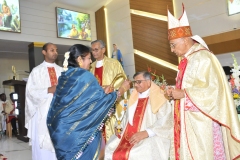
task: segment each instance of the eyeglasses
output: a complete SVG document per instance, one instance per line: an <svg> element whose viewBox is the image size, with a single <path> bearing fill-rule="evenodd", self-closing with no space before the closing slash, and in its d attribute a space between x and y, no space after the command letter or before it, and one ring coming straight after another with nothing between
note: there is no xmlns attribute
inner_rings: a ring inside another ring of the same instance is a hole
<svg viewBox="0 0 240 160"><path fill-rule="evenodd" d="M138 85L142 83L142 81L145 81L150 80L148 79L146 80L136 80L131 82L134 84L138 84Z"/></svg>
<svg viewBox="0 0 240 160"><path fill-rule="evenodd" d="M174 43L170 43L170 48L175 49L176 46L179 41L178 41Z"/></svg>
<svg viewBox="0 0 240 160"><path fill-rule="evenodd" d="M98 48L92 49L92 52L97 52L101 49L104 48L103 46L102 48Z"/></svg>

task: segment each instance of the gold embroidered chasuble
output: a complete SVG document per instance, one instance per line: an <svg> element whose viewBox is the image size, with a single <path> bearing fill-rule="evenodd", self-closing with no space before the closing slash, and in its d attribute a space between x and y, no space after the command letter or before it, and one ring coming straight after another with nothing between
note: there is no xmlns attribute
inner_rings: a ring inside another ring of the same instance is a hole
<svg viewBox="0 0 240 160"><path fill-rule="evenodd" d="M126 79L126 77L125 73L120 63L115 59L109 58L105 56L104 55L103 63L103 67L102 82L102 86L110 85L113 80L117 74L121 73L125 74L124 75ZM108 119L105 124L106 140L107 142L108 140L113 133L114 135L114 125L116 121L116 119L114 116L110 116L112 117ZM115 83L114 85L114 89L118 89L120 87L124 80L123 78L119 78ZM91 66L90 72L93 74L95 73L95 70L97 61L96 61L92 63ZM117 105L117 107L122 107L121 105ZM116 110L122 110L120 109L116 108L118 109Z"/></svg>
<svg viewBox="0 0 240 160"><path fill-rule="evenodd" d="M195 160L213 160L213 121L220 123L221 127L226 157L228 159L233 159L240 155L240 124L238 119L229 84L228 83L224 72L221 65L213 53L212 53L207 50L200 50L204 49L202 45L196 43L192 52L196 52L187 56L188 62L184 75L182 85L182 89L184 89L187 98L187 95L190 100L199 111L194 111L186 110L186 98L182 98L180 101L181 123L180 150L180 159L188 160L193 158ZM175 159L173 151L171 151L171 159Z"/></svg>
<svg viewBox="0 0 240 160"><path fill-rule="evenodd" d="M112 81L115 77L117 74L122 73L125 75L125 79L126 77L125 73L120 63L115 59L109 58L105 56L104 55L103 64L103 70L102 83L103 87L105 85L110 85ZM115 82L114 87L114 89L118 89L124 80L121 78L120 78ZM92 63L91 66L90 72L94 74L95 72L96 65L96 61Z"/></svg>

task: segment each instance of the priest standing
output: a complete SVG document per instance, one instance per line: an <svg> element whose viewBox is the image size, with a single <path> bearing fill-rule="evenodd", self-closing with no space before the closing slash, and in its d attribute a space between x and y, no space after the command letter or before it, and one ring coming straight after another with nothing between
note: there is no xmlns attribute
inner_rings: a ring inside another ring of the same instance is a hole
<svg viewBox="0 0 240 160"><path fill-rule="evenodd" d="M120 63L115 59L106 57L104 54L106 50L105 45L105 43L101 40L96 40L92 42L91 43L93 57L97 60L91 64L91 67L90 72L94 74L94 75L97 79L101 87L102 86L103 87L111 84L116 75L121 74L126 78L125 72L124 71ZM114 117L112 117L111 120L106 122L105 125L106 123L105 131L106 135L104 135L105 140L107 141L114 132L113 123L115 123ZM114 87L115 90L118 89L124 80L123 78L120 78L115 82Z"/></svg>
<svg viewBox="0 0 240 160"><path fill-rule="evenodd" d="M126 78L126 76L122 67L118 60L111 58L106 57L104 54L106 50L106 48L105 43L101 40L96 40L92 42L91 43L93 57L97 60L96 61L92 63L90 72L94 74L94 75L97 79L101 87L102 86L103 87L111 84L116 75L121 74ZM114 127L113 127L116 120L115 116L111 116L103 128L103 135L104 139L103 143L107 141L114 132ZM122 82L124 81L123 78L120 78L115 82L114 87L115 90L119 88ZM102 159L102 155L104 152L102 149L99 157ZM103 149L104 147L104 143L102 148Z"/></svg>
<svg viewBox="0 0 240 160"><path fill-rule="evenodd" d="M25 126L28 130L27 136L30 138L30 145L32 145L32 160L46 160L48 159L55 160L56 158L55 152L50 138L46 123L46 119L50 104L58 82L58 78L62 72L62 68L54 63L57 58L58 54L57 46L52 43L46 43L43 47L42 52L45 60L39 65L34 68L33 69L29 76L26 87L26 93L25 116Z"/></svg>

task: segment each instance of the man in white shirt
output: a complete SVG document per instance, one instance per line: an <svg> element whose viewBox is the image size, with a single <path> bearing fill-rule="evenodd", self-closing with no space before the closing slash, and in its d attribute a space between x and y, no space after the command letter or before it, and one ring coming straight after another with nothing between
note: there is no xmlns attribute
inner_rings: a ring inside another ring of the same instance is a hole
<svg viewBox="0 0 240 160"><path fill-rule="evenodd" d="M164 95L164 91L160 89L161 88L151 81L151 73L144 71L136 73L133 77L135 81L133 81L135 88L132 93L129 100L127 112L123 118L116 127L120 131L119 125L123 126L122 132L118 133L110 138L106 146L105 153L105 160L115 160L119 159L126 160L135 160L144 159L148 160L152 159L161 160L168 160L169 156L170 146L170 141L172 129L172 119L171 104L167 100Z"/></svg>
<svg viewBox="0 0 240 160"><path fill-rule="evenodd" d="M5 93L2 93L0 96L0 122L1 122L0 126L1 124L0 128L0 132L6 133L6 119L4 109L6 105L6 97Z"/></svg>
<svg viewBox="0 0 240 160"><path fill-rule="evenodd" d="M29 76L26 87L26 93L25 116L25 126L28 130L27 136L30 138L30 145L32 145L32 160L55 160L56 158L55 152L50 138L46 123L47 114L52 100L53 95L56 89L57 81L62 71L61 67L55 64L55 59L56 61L58 54L57 46L51 43L46 43L43 47L42 53L44 56L45 61L39 65L34 68L33 69Z"/></svg>

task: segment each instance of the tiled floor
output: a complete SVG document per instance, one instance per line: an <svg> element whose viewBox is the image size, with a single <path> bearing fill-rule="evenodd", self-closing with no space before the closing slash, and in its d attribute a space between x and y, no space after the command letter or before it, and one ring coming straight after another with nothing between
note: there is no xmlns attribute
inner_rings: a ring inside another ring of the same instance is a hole
<svg viewBox="0 0 240 160"><path fill-rule="evenodd" d="M7 160L30 160L32 159L31 152L31 147L27 144L29 143L24 142L20 140L19 140L15 137L10 138L4 135L3 134L2 138L0 134L0 153L7 157Z"/></svg>
<svg viewBox="0 0 240 160"><path fill-rule="evenodd" d="M20 140L19 140L15 137L10 138L5 135L1 136L0 134L0 153L7 157L7 160L31 160L32 155L31 150L31 146L28 145L28 143L24 142ZM239 116L238 114L240 121L240 113Z"/></svg>

